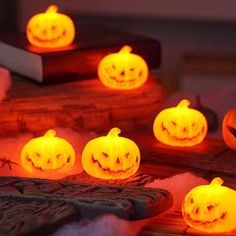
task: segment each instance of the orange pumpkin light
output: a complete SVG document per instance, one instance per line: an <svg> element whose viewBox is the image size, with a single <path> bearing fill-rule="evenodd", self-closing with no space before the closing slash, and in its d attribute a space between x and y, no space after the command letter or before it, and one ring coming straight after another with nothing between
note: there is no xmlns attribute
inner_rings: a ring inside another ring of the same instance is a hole
<svg viewBox="0 0 236 236"><path fill-rule="evenodd" d="M126 46L122 47L118 53L113 53L108 55L102 59L98 67L98 76L101 82L106 86L115 89L129 90L132 89L137 88L144 84L148 78L148 67L146 63L143 58L138 55L131 53L132 49L131 47L126 45Z"/></svg>
<svg viewBox="0 0 236 236"><path fill-rule="evenodd" d="M236 198L236 191L222 185L224 181L220 178L216 178L208 185L198 186L194 188L186 195L182 205L182 212L185 222L191 227L197 230L206 232L211 233L218 233L229 232L236 229L236 204L235 206Z"/></svg>
<svg viewBox="0 0 236 236"><path fill-rule="evenodd" d="M52 130L48 130L45 135L41 137L35 138L26 143L21 152L21 163L24 168L30 172L37 170L45 171L50 170L61 170L65 168L63 167L73 166L75 162L75 152L71 144L65 140L56 136L56 131Z"/></svg>
<svg viewBox="0 0 236 236"><path fill-rule="evenodd" d="M188 107L190 104L189 100L184 99L176 107L172 107L164 110L159 113L154 122L153 127L153 131L156 138L161 142L168 145L175 146L192 146L202 142L205 137L207 133L207 122L203 114L196 110Z"/></svg>
<svg viewBox="0 0 236 236"><path fill-rule="evenodd" d="M222 126L222 130L223 138L227 146L228 146L232 149L236 150L236 108L233 108L228 111L224 117Z"/></svg>
<svg viewBox="0 0 236 236"><path fill-rule="evenodd" d="M75 27L73 22L70 17L63 14L57 13L59 7L52 5L48 7L45 13L40 13L35 15L29 20L26 28L26 32L27 38L32 45L43 48L55 48L62 47L70 45L73 41L75 37Z"/></svg>
<svg viewBox="0 0 236 236"><path fill-rule="evenodd" d="M87 143L82 153L82 164L85 171L90 175L97 178L104 179L123 179L127 178L137 172L140 164L140 153L138 147L132 140L122 137L117 136L121 132L119 128L114 128L110 130L107 136L104 136L96 138Z"/></svg>

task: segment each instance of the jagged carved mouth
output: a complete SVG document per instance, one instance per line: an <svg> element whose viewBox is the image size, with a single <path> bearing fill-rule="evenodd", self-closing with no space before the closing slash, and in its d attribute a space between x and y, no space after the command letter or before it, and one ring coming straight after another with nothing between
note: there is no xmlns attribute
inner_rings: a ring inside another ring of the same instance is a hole
<svg viewBox="0 0 236 236"><path fill-rule="evenodd" d="M111 80L113 80L118 83L122 84L123 83L130 83L135 81L135 79L125 80L119 80L115 77L111 76L109 76Z"/></svg>
<svg viewBox="0 0 236 236"><path fill-rule="evenodd" d="M212 227L218 223L222 222L226 218L227 214L228 213L224 212L220 215L220 217L212 219L214 220L209 221L193 220L190 215L191 214L188 214L184 212L184 216L187 220L189 222L194 225L199 226L203 226L207 228L211 228Z"/></svg>
<svg viewBox="0 0 236 236"><path fill-rule="evenodd" d="M183 138L172 135L168 129L168 128L165 127L162 121L161 128L163 132L165 132L168 136L176 141L180 141L183 142L188 141L186 142L193 141L199 137L199 136L203 134L204 130L204 128L203 126L200 132L199 132L195 135L191 137L185 137Z"/></svg>
<svg viewBox="0 0 236 236"><path fill-rule="evenodd" d="M99 162L99 161L95 159L93 155L92 156L92 162L98 166L100 170L101 170L105 173L108 174L117 175L122 174L126 174L132 170L133 170L134 166L134 164L128 168L124 170L117 170L115 171L110 169L109 167L107 168L102 167L102 166Z"/></svg>
<svg viewBox="0 0 236 236"><path fill-rule="evenodd" d="M119 84L126 83L130 83L134 82L143 75L143 71L141 70L138 75L137 77L139 78L136 79L134 78L127 80L122 79L124 80L118 80L117 77L113 76L111 76L108 69L107 68L105 69L107 74L108 74L109 78L117 83L121 83ZM122 73L121 71L121 76L122 76L124 77L126 73L125 72L124 70ZM129 69L132 71L135 69L133 68Z"/></svg>
<svg viewBox="0 0 236 236"><path fill-rule="evenodd" d="M28 162L29 162L33 169L41 171L45 171L45 169L44 169L40 166L41 167L35 166L35 165L31 158L27 155L26 158ZM69 163L70 163L70 157L68 157L67 160L67 162L63 164L61 164L63 165L54 169L50 169L53 170L59 170L63 168Z"/></svg>
<svg viewBox="0 0 236 236"><path fill-rule="evenodd" d="M236 129L228 125L227 124L227 128L232 135L236 138Z"/></svg>
<svg viewBox="0 0 236 236"><path fill-rule="evenodd" d="M30 28L29 31L29 32L34 40L40 43L54 43L60 40L61 38L65 37L65 36L67 32L65 29L62 33L62 34L54 38L49 40L50 39L43 39L35 35L34 34L31 30Z"/></svg>

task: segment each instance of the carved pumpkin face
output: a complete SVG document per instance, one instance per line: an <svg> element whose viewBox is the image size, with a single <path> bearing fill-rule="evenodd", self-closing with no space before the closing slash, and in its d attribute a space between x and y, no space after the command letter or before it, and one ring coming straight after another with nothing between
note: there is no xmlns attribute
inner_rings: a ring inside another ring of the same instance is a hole
<svg viewBox="0 0 236 236"><path fill-rule="evenodd" d="M96 138L87 143L82 153L82 164L85 171L90 175L97 178L106 179L123 179L127 178L132 175L138 170L140 162L140 155L139 150L136 144L131 140L123 137L119 137L120 130L118 128L114 128L110 130L107 136L104 136Z"/></svg>
<svg viewBox="0 0 236 236"><path fill-rule="evenodd" d="M223 121L222 130L223 138L225 142L227 145L228 146L233 149L236 150L236 108L229 110L226 114Z"/></svg>
<svg viewBox="0 0 236 236"><path fill-rule="evenodd" d="M193 189L186 195L182 205L182 212L185 222L191 227L198 230L211 233L217 233L229 232L236 229L235 219L236 221L236 208L235 204L236 198L236 192L228 187L222 186L223 182L222 178L216 178L208 185L204 185L196 187Z"/></svg>
<svg viewBox="0 0 236 236"><path fill-rule="evenodd" d="M145 61L138 55L131 53L132 48L129 46L125 46L117 53L110 54L103 58L98 67L98 76L102 83L106 86L115 89L120 89L127 90L137 88L144 84L148 77L148 67Z"/></svg>
<svg viewBox="0 0 236 236"><path fill-rule="evenodd" d="M192 109L188 107L190 103L188 100L183 100L175 107L169 108L164 110L159 113L154 122L153 127L154 134L157 139L161 142L168 145L175 146L192 146L202 142L205 137L207 133L207 123L205 117L198 110Z"/></svg>
<svg viewBox="0 0 236 236"><path fill-rule="evenodd" d="M32 45L43 48L55 48L62 47L70 45L73 41L75 36L75 27L73 21L67 16L63 14L57 13L58 7L52 4L46 11L45 13L41 13L33 16L29 21L26 28L26 32L27 38Z"/></svg>
<svg viewBox="0 0 236 236"><path fill-rule="evenodd" d="M21 162L22 166L30 172L32 172L35 170L47 171L48 170L59 170L69 166L73 166L75 161L75 153L73 148L70 143L63 139L58 137L55 137L56 133L54 130L49 130L45 135L41 137L35 138L26 143L21 152Z"/></svg>

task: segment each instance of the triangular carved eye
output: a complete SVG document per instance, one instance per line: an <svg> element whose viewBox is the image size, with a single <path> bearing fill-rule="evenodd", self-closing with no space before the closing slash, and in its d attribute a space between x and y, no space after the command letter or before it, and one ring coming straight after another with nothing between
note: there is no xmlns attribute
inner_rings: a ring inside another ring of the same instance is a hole
<svg viewBox="0 0 236 236"><path fill-rule="evenodd" d="M37 157L41 157L41 155L37 152L35 153Z"/></svg>
<svg viewBox="0 0 236 236"><path fill-rule="evenodd" d="M128 158L130 154L128 151L125 155L126 158Z"/></svg>
<svg viewBox="0 0 236 236"><path fill-rule="evenodd" d="M236 137L236 129L232 127L227 125L227 128L231 134L235 137Z"/></svg>
<svg viewBox="0 0 236 236"><path fill-rule="evenodd" d="M107 153L103 152L102 153L105 158L109 157L109 155Z"/></svg>

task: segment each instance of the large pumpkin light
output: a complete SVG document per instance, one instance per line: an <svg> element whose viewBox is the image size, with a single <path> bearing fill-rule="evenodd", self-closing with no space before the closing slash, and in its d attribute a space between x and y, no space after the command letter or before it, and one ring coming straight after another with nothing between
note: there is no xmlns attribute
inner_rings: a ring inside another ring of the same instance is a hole
<svg viewBox="0 0 236 236"><path fill-rule="evenodd" d="M192 146L202 142L205 137L207 133L207 122L203 114L196 110L188 107L190 104L189 100L184 99L175 107L168 108L160 112L156 118L153 125L153 131L156 138L161 142L168 145L175 146Z"/></svg>
<svg viewBox="0 0 236 236"><path fill-rule="evenodd" d="M193 189L186 195L182 205L182 212L185 222L191 227L197 230L212 233L218 233L229 232L236 229L236 204L235 206L236 198L236 191L222 185L224 181L220 178L216 178L208 185L197 186Z"/></svg>
<svg viewBox="0 0 236 236"><path fill-rule="evenodd" d="M123 179L127 178L132 175L138 170L140 162L140 153L138 147L132 140L122 137L117 136L121 132L119 128L114 128L110 130L107 136L104 136L96 138L87 143L82 153L82 164L85 171L90 175L97 178L106 179Z"/></svg>
<svg viewBox="0 0 236 236"><path fill-rule="evenodd" d="M98 76L102 83L106 86L115 89L119 89L128 90L132 89L137 88L144 84L148 78L148 67L146 63L143 58L136 54L131 53L132 49L131 47L126 45L127 46L122 47L118 53L113 53L108 55L102 59L98 67Z"/></svg>
<svg viewBox="0 0 236 236"><path fill-rule="evenodd" d="M236 150L236 108L233 108L228 111L224 117L222 126L222 130L223 138L225 142L227 145L228 146L233 149Z"/></svg>
<svg viewBox="0 0 236 236"><path fill-rule="evenodd" d="M61 170L65 167L69 167L74 165L75 161L75 153L73 148L71 144L65 140L56 136L56 132L53 130L48 130L45 135L41 137L35 138L26 143L21 152L21 163L22 167L26 169L30 172L37 170L45 171L50 170Z"/></svg>
<svg viewBox="0 0 236 236"><path fill-rule="evenodd" d="M52 5L48 7L45 13L40 13L35 15L29 20L26 28L26 32L27 38L32 45L43 48L55 48L62 47L70 45L73 41L75 37L75 27L73 22L70 17L63 14L57 13L59 7Z"/></svg>

